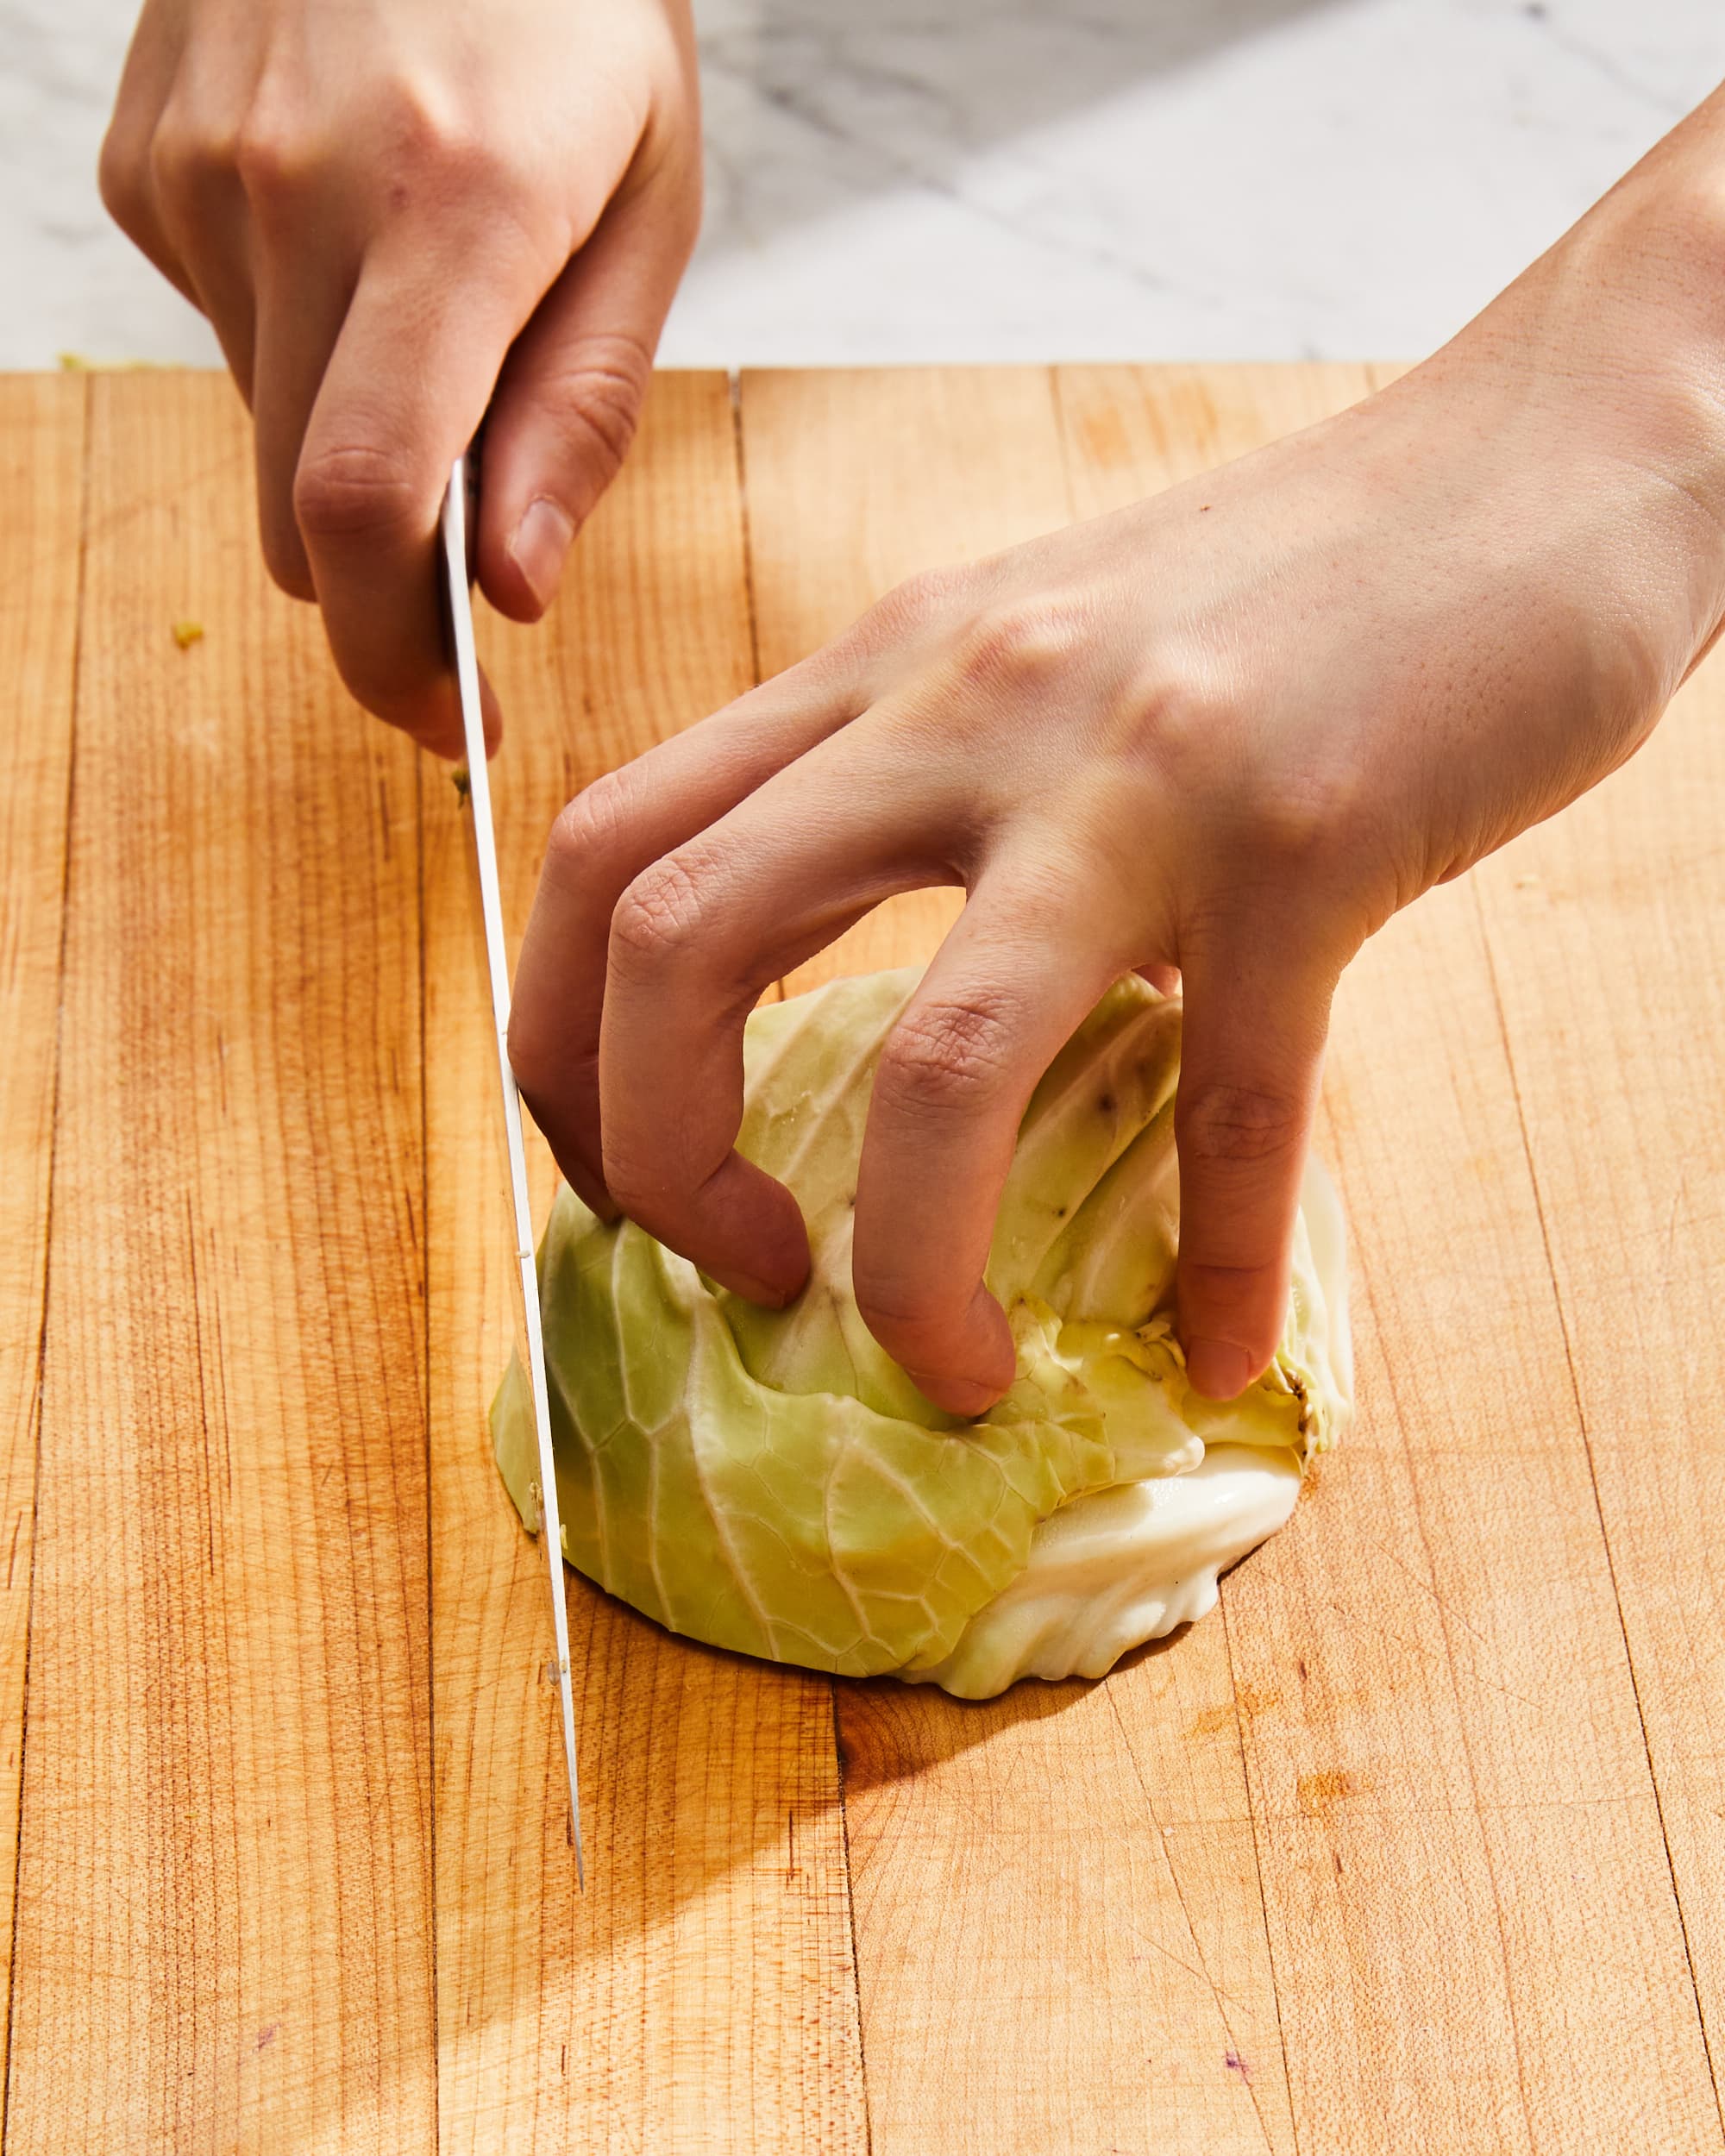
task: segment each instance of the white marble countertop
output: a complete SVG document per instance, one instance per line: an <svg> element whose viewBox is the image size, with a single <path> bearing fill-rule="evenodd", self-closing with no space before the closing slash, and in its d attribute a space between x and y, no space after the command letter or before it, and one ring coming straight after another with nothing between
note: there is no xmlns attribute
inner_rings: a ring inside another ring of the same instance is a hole
<svg viewBox="0 0 1725 2156"><path fill-rule="evenodd" d="M704 56L710 184L707 228L662 347L668 364L720 365L1105 357L1415 356L1446 337L1725 74L1725 7L1717 0L696 0ZM94 190L94 162L132 11L128 0L0 0L0 367L52 366L63 350L97 359L215 360L208 329L108 225Z"/></svg>

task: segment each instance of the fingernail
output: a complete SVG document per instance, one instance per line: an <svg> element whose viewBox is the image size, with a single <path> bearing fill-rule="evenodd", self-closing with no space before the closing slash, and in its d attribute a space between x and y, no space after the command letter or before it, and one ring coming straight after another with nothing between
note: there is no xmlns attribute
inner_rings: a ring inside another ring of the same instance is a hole
<svg viewBox="0 0 1725 2156"><path fill-rule="evenodd" d="M532 501L519 521L507 551L542 610L547 606L555 593L563 560L574 534L573 521L557 502L542 496Z"/></svg>
<svg viewBox="0 0 1725 2156"><path fill-rule="evenodd" d="M1213 1338L1196 1338L1190 1342L1187 1352L1188 1376L1197 1392L1219 1401L1234 1399L1245 1389L1254 1374L1251 1361L1245 1351L1232 1343Z"/></svg>

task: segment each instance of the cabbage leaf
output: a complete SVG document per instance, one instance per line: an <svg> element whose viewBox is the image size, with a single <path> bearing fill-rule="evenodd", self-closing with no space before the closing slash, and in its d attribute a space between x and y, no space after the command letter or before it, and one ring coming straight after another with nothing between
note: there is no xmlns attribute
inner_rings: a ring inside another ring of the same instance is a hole
<svg viewBox="0 0 1725 2156"><path fill-rule="evenodd" d="M867 1332L850 1290L851 1208L873 1073L882 1044L919 978L908 969L849 980L755 1012L746 1026L743 1152L794 1190L809 1226L812 1275L794 1306L767 1312L724 1290L629 1221L603 1225L567 1187L559 1191L540 1252L540 1282L565 1557L584 1574L672 1630L750 1654L849 1675L932 1676L957 1691L992 1692L1029 1668L1053 1676L1096 1662L1099 1650L1071 1618L1072 1550L1095 1545L1097 1601L1121 1635L1196 1613L1249 1517L1260 1535L1286 1514L1304 1457L1332 1443L1349 1412L1352 1379L1338 1224L1321 1264L1302 1214L1288 1319L1275 1362L1239 1401L1215 1404L1190 1388L1171 1317L1178 1194L1172 1127L1182 1006L1132 975L1110 990L1047 1072L1023 1119L987 1270L1018 1344L1015 1382L986 1416L964 1423L935 1410ZM512 1362L491 1413L496 1457L517 1507L536 1525L533 1421L524 1373ZM1065 1645L1051 1651L1046 1599L1032 1620L1025 1586L1046 1578L1059 1545ZM1199 1470L1211 1447L1218 1455L1175 1514L1141 1488ZM1189 1570L1166 1591L1145 1583L1155 1553L1179 1551ZM1088 1507L1082 1529L1044 1527L1083 1500L1134 1488L1137 1496Z"/></svg>

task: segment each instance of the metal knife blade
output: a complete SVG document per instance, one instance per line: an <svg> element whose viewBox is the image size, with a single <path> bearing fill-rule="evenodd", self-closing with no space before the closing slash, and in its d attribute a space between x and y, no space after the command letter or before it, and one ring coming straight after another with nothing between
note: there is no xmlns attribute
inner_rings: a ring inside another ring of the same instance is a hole
<svg viewBox="0 0 1725 2156"><path fill-rule="evenodd" d="M584 1865L562 1548L549 1414L544 1349L528 1189L520 1097L507 1053L510 998L469 581L468 528L473 504L467 458L462 456L453 466L441 518L442 566L463 724L487 965L504 1112L510 1191L536 1439L541 1540L549 1567L557 1673L577 1877L584 1889Z"/></svg>

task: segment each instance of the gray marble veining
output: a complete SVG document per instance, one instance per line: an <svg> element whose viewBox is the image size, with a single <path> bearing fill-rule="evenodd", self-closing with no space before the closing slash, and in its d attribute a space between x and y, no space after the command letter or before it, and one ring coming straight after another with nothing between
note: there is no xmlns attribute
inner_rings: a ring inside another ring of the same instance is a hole
<svg viewBox="0 0 1725 2156"><path fill-rule="evenodd" d="M662 356L680 365L1074 357L1415 355L1447 335L1725 73L1725 9L1713 0L697 0L708 122L709 210L702 244L668 328ZM0 0L0 366L52 366L57 354L213 360L209 329L110 228L95 194L94 160L129 25L124 0Z"/></svg>

